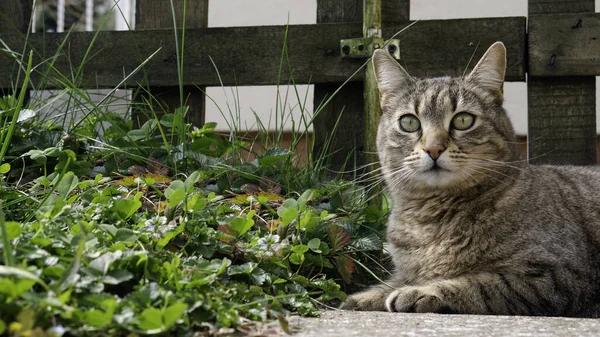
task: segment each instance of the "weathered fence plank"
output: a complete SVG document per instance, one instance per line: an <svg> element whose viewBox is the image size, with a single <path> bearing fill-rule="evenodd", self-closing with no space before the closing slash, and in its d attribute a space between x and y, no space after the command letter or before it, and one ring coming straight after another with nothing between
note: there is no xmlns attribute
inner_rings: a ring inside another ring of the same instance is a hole
<svg viewBox="0 0 600 337"><path fill-rule="evenodd" d="M32 5L31 1L15 0L0 0L0 39L3 34L12 34L15 36L23 36L27 31L29 23L29 18L31 17ZM15 86L19 87L22 83L17 83L16 78L12 77L0 82L0 96L14 94ZM3 73L14 75L16 76L19 71L19 67L17 63L9 59L9 62L5 65L3 65L4 70L0 70L0 76L5 76ZM27 92L25 98L27 102L29 99L29 92ZM22 73L20 79L24 79ZM9 58L5 53L4 57ZM23 51L21 49L17 51Z"/></svg>
<svg viewBox="0 0 600 337"><path fill-rule="evenodd" d="M528 8L529 14L533 14L546 13L550 14L553 13L565 13L588 12L594 12L594 1L586 0L529 0L528 4Z"/></svg>
<svg viewBox="0 0 600 337"><path fill-rule="evenodd" d="M22 33L26 32L31 14L32 1L14 0L0 0L0 33Z"/></svg>
<svg viewBox="0 0 600 337"><path fill-rule="evenodd" d="M564 164L587 165L596 163L596 125L595 78L591 76L545 77L528 76L528 155L530 163L543 164ZM552 63L552 56L544 53L538 37L542 28L554 31L555 35L548 36L544 44L554 44L556 56L554 62L559 58L561 63L566 59L562 53L576 45L577 41L566 40L561 42L562 34L578 36L584 22L573 21L569 27L564 26L565 22L555 21L550 24L539 25L538 14L562 12L578 13L573 18L583 16L580 12L594 12L594 0L567 1L563 0L529 0L530 26L534 34L529 46L531 65L536 64L535 58L547 56L546 62Z"/></svg>
<svg viewBox="0 0 600 337"><path fill-rule="evenodd" d="M363 128L365 133L364 138L365 163L374 163L378 162L376 141L381 112L380 101L380 94L378 88L373 66L369 63L365 68L364 91L364 123ZM363 38L382 38L382 3L390 4L393 1L371 0L364 0L363 17ZM378 172L377 167L373 166L367 171L374 172ZM380 204L381 200L377 200L376 204ZM405 3L410 1L401 1Z"/></svg>
<svg viewBox="0 0 600 337"><path fill-rule="evenodd" d="M320 112L313 125L314 131L314 153L317 157L320 152L325 150L331 154L330 161L334 169L340 169L347 159L349 163L348 168L352 167L355 161L359 163L364 163L364 113L363 82L357 82L347 83ZM343 36L337 36L329 42L331 46L327 53L331 55L341 63L338 38L362 37L363 0L322 0L317 2L317 24L328 24L333 23L356 22L361 25L353 25L354 29ZM343 76L339 76L334 83L317 83L314 87L314 111L338 90L344 80ZM351 65L355 70L361 62L346 62L346 65ZM332 44L337 40L337 46ZM329 148L325 148L329 142Z"/></svg>
<svg viewBox="0 0 600 337"><path fill-rule="evenodd" d="M332 154L329 160L334 168L340 168L348 160L346 169L351 169L356 164L360 165L373 160L374 149L365 149L366 130L364 93L365 87L363 81L365 72L361 71L355 79L361 79L360 82L347 83L320 113L314 124L315 154L317 154L330 142L328 151ZM317 2L317 24L351 22L363 22L364 0L322 0ZM387 0L381 0L381 14L382 20L394 25L405 24L409 19L410 0L395 1ZM315 84L314 103L315 109L332 95L350 75L339 77L337 83ZM356 38L364 36L361 30L352 35L336 36L337 46L331 49L336 58L340 59L339 48L339 41L343 38ZM362 64L362 61L339 61L343 64L353 64L355 69ZM372 155L370 160L365 159L367 152ZM335 137L331 136L335 128ZM332 40L332 46L336 41Z"/></svg>
<svg viewBox="0 0 600 337"><path fill-rule="evenodd" d="M478 42L482 46L498 40L504 41L509 52L507 75L507 80L522 81L525 77L525 17L458 20L442 20L420 21L401 36L402 63L416 76L461 75L468 63ZM186 37L185 75L184 84L206 86L219 85L219 79L209 57L214 60L225 85L261 85L276 84L279 68L279 60L285 32L285 26L187 29ZM132 71L147 57L160 48L158 54L146 67L146 77L141 73L131 78L125 83L130 86L142 82L152 86L177 86L177 78L174 35L172 30L141 30L129 32L100 31L89 53L92 57L86 63L82 85L94 87L113 87ZM338 24L294 25L289 27L288 49L296 83L339 83L345 81L360 65L362 61L340 60L339 39L362 36L362 25L358 23L336 23ZM73 32L69 38L65 55L56 61L56 68L67 75L71 65L79 65L94 37L94 33ZM57 33L44 35L36 34L30 35L28 44L37 51L36 63L54 54L66 35ZM10 82L13 59L0 53L0 88ZM12 49L18 51L23 49L22 36L0 32L0 37ZM405 27L408 23L382 24L385 38ZM474 59L482 55L486 47L480 47L475 54ZM351 80L360 82L364 75L360 73ZM289 74L284 73L282 79L285 84L289 78ZM34 82L40 78L33 75ZM236 42L227 43L231 39Z"/></svg>
<svg viewBox="0 0 600 337"><path fill-rule="evenodd" d="M138 0L136 3L136 29L171 29L174 27L173 20L173 11L175 12L178 29L183 27L184 0L167 1L161 0ZM186 21L186 28L205 28L208 24L208 1L204 0L195 0L193 1L186 1L185 5Z"/></svg>
<svg viewBox="0 0 600 337"><path fill-rule="evenodd" d="M184 11L185 13L185 30L195 28L206 28L208 24L208 0L186 1L185 6L183 0L168 1L160 0L138 0L136 10L136 29L170 29L172 41L175 41L173 17L174 16L178 28L182 28L184 23ZM200 126L204 123L206 99L203 88L191 84L185 85L180 89L177 83L165 86L152 86L148 92L142 91L139 95L159 99L166 111L173 112L176 107L189 106L187 117L193 124ZM181 56L184 60L191 54L196 53L194 49L185 49ZM182 46L182 34L178 34L179 45ZM178 78L177 73L171 75L176 81ZM188 73L184 66L184 74ZM176 70L176 58L174 61ZM134 99L139 100L141 96Z"/></svg>
<svg viewBox="0 0 600 337"><path fill-rule="evenodd" d="M576 13L572 14L533 15L529 16L529 67L528 72L533 76L568 76L587 75L594 76L600 74L600 13Z"/></svg>

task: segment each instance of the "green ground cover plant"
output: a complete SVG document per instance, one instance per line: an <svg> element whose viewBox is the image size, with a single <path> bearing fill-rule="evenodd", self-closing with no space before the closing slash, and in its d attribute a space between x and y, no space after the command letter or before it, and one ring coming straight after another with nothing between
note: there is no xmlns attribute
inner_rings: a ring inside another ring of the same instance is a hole
<svg viewBox="0 0 600 337"><path fill-rule="evenodd" d="M2 53L13 56L20 75L13 91L0 97L0 311L0 336L131 336L149 334L187 336L229 333L256 333L259 322L277 321L280 329L287 330L287 314L316 315L318 307L337 304L345 299L345 292L366 286L386 273L382 255L386 206L368 204L368 188L327 170L328 148L315 157L309 146L306 165L299 165L297 149L300 137L307 134L313 119L297 120L291 147L279 148L281 130L274 130L258 119L263 132L256 138L247 138L233 119L229 136L216 133L214 122L197 127L187 122L185 97L181 96L181 107L169 111L154 97L129 102L147 121L136 127L130 115L120 115L108 104L117 87L98 103L90 98L90 93L78 87L78 77L85 62L57 81L61 84L51 100L26 99L27 87L43 91L45 83L32 83L28 75L52 68L52 59L42 64L32 64L32 51L17 52L3 48ZM288 117L290 105L303 110L306 102L293 83L278 88L276 112L282 120ZM59 111L46 116L41 112L60 97L64 102ZM280 101L279 90L288 92L283 97L295 97L296 102ZM284 40L281 71L288 66ZM265 151L255 151L251 144L260 143ZM184 53L183 34L180 38L180 58ZM140 59L140 70L152 58ZM71 117L78 110L84 113L78 120ZM240 110L223 109L234 117ZM178 61L179 74L183 75L183 62ZM147 90L142 84L138 91Z"/></svg>

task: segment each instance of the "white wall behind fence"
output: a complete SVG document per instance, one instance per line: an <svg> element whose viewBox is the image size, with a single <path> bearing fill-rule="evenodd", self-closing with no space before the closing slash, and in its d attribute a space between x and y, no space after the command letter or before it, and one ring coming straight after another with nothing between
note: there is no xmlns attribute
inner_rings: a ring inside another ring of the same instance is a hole
<svg viewBox="0 0 600 337"><path fill-rule="evenodd" d="M207 100L206 111L206 121L216 121L219 130L230 130L226 120L231 120L230 113L234 115L240 113L241 130L258 130L255 114L259 117L264 125L273 129L279 129L292 130L292 120L299 121L302 113L298 105L295 93L290 92L287 96L287 103L284 115L284 124L278 123L281 119L277 116L278 121L276 124L276 116L281 110L276 110L277 87L273 86L231 87L207 87L207 95L217 103ZM244 26L276 25L295 24L316 24L316 0L260 0L256 1L240 0L211 0L209 4L209 27ZM305 85L298 85L297 89L302 99L308 102L306 114L312 114L313 86ZM283 83L280 92L281 101L286 102L287 83ZM280 44L284 41L272 41ZM272 74L273 78L277 78L277 74ZM236 100L240 101L237 107Z"/></svg>

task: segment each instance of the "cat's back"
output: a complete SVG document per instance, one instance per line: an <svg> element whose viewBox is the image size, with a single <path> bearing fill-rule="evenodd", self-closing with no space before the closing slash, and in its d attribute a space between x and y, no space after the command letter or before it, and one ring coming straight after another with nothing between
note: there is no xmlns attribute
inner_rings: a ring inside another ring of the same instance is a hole
<svg viewBox="0 0 600 337"><path fill-rule="evenodd" d="M517 183L522 185L532 196L536 196L540 201L555 205L557 204L562 205L576 206L594 212L600 212L600 200L597 199L600 194L600 166L575 166L529 165L524 169L520 179ZM598 221L600 221L600 214L598 214Z"/></svg>

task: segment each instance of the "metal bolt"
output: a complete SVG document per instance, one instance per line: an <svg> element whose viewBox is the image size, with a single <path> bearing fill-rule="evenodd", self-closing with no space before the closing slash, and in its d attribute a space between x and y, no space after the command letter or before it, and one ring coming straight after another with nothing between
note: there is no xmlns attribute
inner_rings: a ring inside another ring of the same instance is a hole
<svg viewBox="0 0 600 337"><path fill-rule="evenodd" d="M388 50L390 54L394 54L396 52L397 48L397 46L393 44L391 44L388 46Z"/></svg>
<svg viewBox="0 0 600 337"><path fill-rule="evenodd" d="M350 46L348 45L344 45L342 48L342 52L347 55L350 53Z"/></svg>

